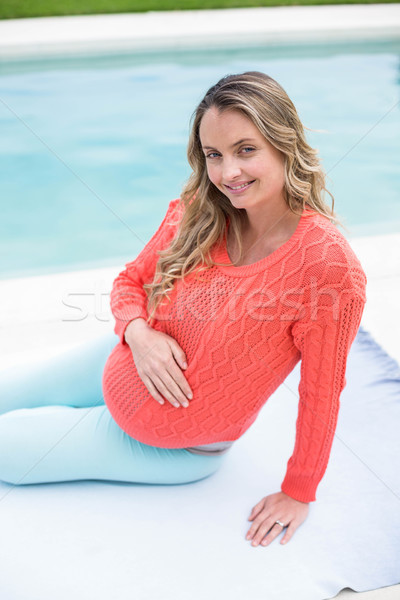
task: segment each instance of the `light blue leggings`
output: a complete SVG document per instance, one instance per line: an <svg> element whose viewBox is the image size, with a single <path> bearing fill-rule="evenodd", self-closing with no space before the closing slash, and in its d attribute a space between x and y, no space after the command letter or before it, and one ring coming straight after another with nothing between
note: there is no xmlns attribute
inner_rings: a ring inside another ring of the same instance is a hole
<svg viewBox="0 0 400 600"><path fill-rule="evenodd" d="M78 349L70 350L39 365L22 365L0 373L0 480L16 485L75 480L111 480L136 483L157 484L182 484L205 478L217 470L226 455L208 456L194 454L184 449L162 449L142 444L125 433L113 420L102 396L102 372L108 356L118 340L114 334L108 334L103 337L80 345Z"/></svg>

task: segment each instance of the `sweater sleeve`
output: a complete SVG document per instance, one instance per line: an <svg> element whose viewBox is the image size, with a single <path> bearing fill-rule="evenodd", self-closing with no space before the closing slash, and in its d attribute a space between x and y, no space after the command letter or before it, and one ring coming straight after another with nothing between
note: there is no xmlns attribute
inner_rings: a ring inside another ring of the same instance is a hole
<svg viewBox="0 0 400 600"><path fill-rule="evenodd" d="M167 212L159 228L134 261L126 264L124 269L114 280L110 298L111 310L116 322L114 330L122 343L126 344L124 336L127 325L134 319L139 317L147 319L147 294L143 288L143 284L151 282L154 276L156 266L159 256L158 251L167 247L177 232L179 221L179 199L170 202Z"/></svg>
<svg viewBox="0 0 400 600"><path fill-rule="evenodd" d="M299 405L296 426L296 437L294 451L288 462L286 474L281 487L282 491L294 499L304 502L314 501L316 497L316 489L326 470L336 427L340 402L340 395L346 384L345 374L348 353L358 331L365 302L363 283L365 276L361 270L357 289L352 293L345 293L338 309L321 309L322 317L295 322L292 331L295 344L301 352L301 377L299 387Z"/></svg>

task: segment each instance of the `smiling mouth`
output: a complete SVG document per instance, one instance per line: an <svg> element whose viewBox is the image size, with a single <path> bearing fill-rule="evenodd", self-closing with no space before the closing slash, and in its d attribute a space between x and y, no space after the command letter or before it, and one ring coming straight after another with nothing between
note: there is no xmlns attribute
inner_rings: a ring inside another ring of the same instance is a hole
<svg viewBox="0 0 400 600"><path fill-rule="evenodd" d="M231 191L236 193L246 189L247 188L253 183L254 183L255 180L239 184L237 186L233 186L225 185L226 188Z"/></svg>

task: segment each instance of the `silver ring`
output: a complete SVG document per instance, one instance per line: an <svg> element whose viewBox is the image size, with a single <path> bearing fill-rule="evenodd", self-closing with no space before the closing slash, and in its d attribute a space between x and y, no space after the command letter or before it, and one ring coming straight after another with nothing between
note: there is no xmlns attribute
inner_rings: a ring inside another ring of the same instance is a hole
<svg viewBox="0 0 400 600"><path fill-rule="evenodd" d="M281 526L283 528L287 527L280 521L278 520L274 522L276 523L274 524L277 524Z"/></svg>

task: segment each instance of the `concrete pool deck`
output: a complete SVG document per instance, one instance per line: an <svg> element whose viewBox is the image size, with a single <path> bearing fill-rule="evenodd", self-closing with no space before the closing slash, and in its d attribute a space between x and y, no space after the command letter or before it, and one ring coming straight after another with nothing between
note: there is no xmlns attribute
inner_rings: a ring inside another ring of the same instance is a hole
<svg viewBox="0 0 400 600"><path fill-rule="evenodd" d="M40 57L90 54L116 52L173 50L195 48L206 43L208 48L229 47L242 47L263 44L312 42L336 40L348 41L360 39L369 40L400 35L400 4L369 4L365 5L305 6L185 11L111 14L104 15L49 17L0 21L0 60L23 59L32 59Z"/></svg>
<svg viewBox="0 0 400 600"><path fill-rule="evenodd" d="M252 45L328 41L370 40L400 36L400 4L372 5L284 7L205 11L35 18L0 21L0 61L24 61L38 58L138 51L144 52L195 48L206 43L212 48L224 46L239 47ZM121 264L114 267L0 281L1 310L4 321L1 325L0 354L2 370L25 360L40 359L111 330L114 324L109 309L108 296L114 277L123 268ZM387 352L400 362L400 345L397 326L398 296L400 289L400 233L356 238L350 240L368 276L368 300L362 323ZM400 585L357 594L360 600L394 600L400 597ZM356 593L343 591L336 597L344 600L356 598Z"/></svg>

